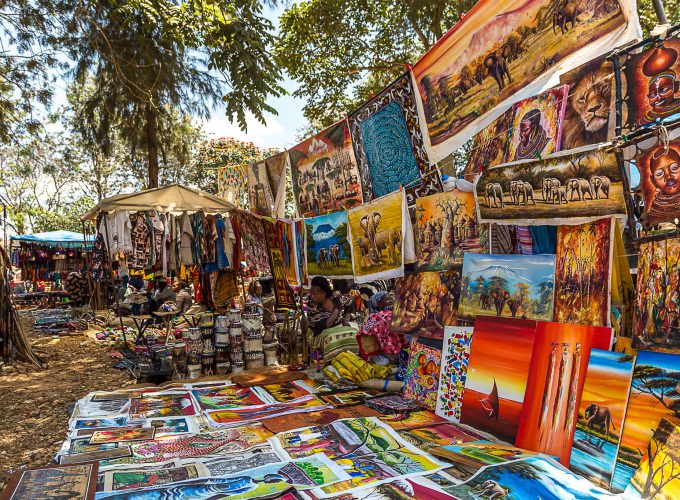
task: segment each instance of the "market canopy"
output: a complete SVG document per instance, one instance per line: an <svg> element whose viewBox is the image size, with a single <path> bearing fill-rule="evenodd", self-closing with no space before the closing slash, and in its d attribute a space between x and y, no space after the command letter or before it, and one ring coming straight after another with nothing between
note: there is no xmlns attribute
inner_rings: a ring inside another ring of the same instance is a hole
<svg viewBox="0 0 680 500"><path fill-rule="evenodd" d="M206 192L176 184L127 194L119 194L102 200L83 216L81 220L94 220L99 212L134 211L154 210L160 212L192 212L201 211L209 213L223 213L235 209L235 205L221 198Z"/></svg>
<svg viewBox="0 0 680 500"><path fill-rule="evenodd" d="M59 230L59 231L44 232L40 233L19 235L11 237L11 241L44 244L49 244L53 245L58 244L83 244L84 240L91 244L94 240L94 235L90 235L84 236L83 234L70 231Z"/></svg>

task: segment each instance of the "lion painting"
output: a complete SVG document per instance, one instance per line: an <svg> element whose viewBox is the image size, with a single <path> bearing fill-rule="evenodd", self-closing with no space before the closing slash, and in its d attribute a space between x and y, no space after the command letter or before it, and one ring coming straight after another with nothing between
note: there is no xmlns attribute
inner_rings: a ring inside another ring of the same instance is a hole
<svg viewBox="0 0 680 500"><path fill-rule="evenodd" d="M603 58L599 58L562 75L560 83L569 85L569 92L563 128L562 144L561 149L565 150L598 143L605 142L608 134L614 76L611 63Z"/></svg>

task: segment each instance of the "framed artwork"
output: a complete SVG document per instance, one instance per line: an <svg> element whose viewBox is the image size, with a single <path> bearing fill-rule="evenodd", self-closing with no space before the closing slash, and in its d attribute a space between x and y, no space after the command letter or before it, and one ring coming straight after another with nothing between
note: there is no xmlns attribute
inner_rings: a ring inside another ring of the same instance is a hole
<svg viewBox="0 0 680 500"><path fill-rule="evenodd" d="M2 495L2 500L34 499L34 500L67 498L77 500L91 500L95 499L98 465L97 461L84 463L34 468L21 469L15 472L9 480Z"/></svg>

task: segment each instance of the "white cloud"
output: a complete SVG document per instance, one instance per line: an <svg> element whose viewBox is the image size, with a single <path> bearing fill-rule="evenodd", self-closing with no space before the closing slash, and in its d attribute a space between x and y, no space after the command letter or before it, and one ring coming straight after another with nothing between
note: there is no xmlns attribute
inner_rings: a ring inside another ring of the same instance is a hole
<svg viewBox="0 0 680 500"><path fill-rule="evenodd" d="M269 115L265 115L266 125L259 122L252 113L246 112L246 117L247 131L243 131L236 122L229 122L226 116L222 114L215 114L208 122L203 124L203 129L209 138L214 138L231 137L241 141L252 142L259 147L264 147L268 148L275 147L281 148L287 141L287 131L281 124L275 116Z"/></svg>

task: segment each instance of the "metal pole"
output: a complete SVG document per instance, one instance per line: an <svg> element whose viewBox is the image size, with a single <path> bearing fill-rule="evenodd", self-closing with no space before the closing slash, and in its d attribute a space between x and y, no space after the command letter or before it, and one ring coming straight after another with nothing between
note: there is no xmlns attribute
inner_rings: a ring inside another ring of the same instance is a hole
<svg viewBox="0 0 680 500"><path fill-rule="evenodd" d="M659 24L664 25L668 24L668 19L666 15L662 0L652 0L653 5Z"/></svg>

